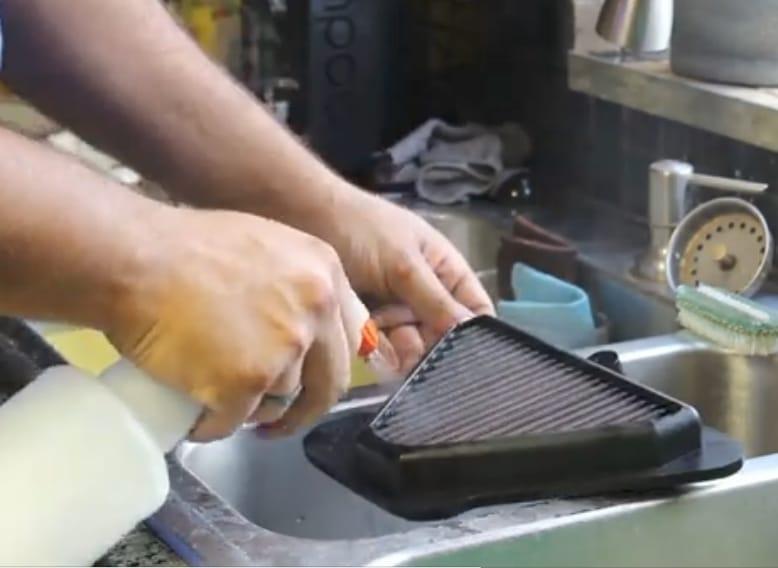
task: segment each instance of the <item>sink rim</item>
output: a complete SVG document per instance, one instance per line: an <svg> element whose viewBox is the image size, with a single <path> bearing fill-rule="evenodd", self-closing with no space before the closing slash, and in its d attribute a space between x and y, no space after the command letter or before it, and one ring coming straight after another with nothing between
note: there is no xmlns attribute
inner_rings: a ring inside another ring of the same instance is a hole
<svg viewBox="0 0 778 568"><path fill-rule="evenodd" d="M443 543L433 543L410 550L388 554L373 561L367 566L399 566L440 553L459 551L479 545L497 543L509 539L530 538L540 533L553 531L554 529L615 516L621 516L664 505L671 501L678 503L685 501L703 499L713 495L730 492L763 484L778 479L778 453L750 459L738 473L732 476L718 481L701 484L672 499L660 498L628 502L567 516L544 519L526 525L506 527L486 533L465 536Z"/></svg>

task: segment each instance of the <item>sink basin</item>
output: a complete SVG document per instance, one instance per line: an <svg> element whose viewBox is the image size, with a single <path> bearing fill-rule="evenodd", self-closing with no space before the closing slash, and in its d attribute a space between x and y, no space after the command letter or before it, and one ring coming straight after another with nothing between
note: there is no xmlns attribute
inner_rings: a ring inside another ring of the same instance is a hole
<svg viewBox="0 0 778 568"><path fill-rule="evenodd" d="M187 445L180 448L179 458L182 464L194 473L222 498L226 500L251 522L278 533L301 538L330 540L339 539L376 537L409 530L417 524L392 515L360 497L321 472L308 461L302 447L303 433L289 438L271 441L261 439L253 431L243 431L226 440L206 445ZM352 411L348 408L332 413L331 417L337 417ZM369 399L358 404L357 408L371 404Z"/></svg>
<svg viewBox="0 0 778 568"><path fill-rule="evenodd" d="M489 218L466 209L452 207L448 208L428 206L415 209L418 214L449 239L460 252L476 272L492 270L496 267L497 252L499 247L501 230L505 223L498 218Z"/></svg>
<svg viewBox="0 0 778 568"><path fill-rule="evenodd" d="M617 501L613 499L558 500L482 507L450 519L424 522L410 521L392 515L349 491L309 463L302 449L303 434L281 440L265 440L247 429L223 441L204 445L183 443L169 460L172 495L165 505L149 522L152 528L188 562L200 565L291 565L335 566L367 565L391 553L414 550L434 542L452 540L467 535L488 533L496 529L533 522L539 518L552 518L591 510ZM358 398L339 405L325 420L376 405L385 399L385 395Z"/></svg>
<svg viewBox="0 0 778 568"><path fill-rule="evenodd" d="M676 350L650 349L651 341L638 350L630 350L629 345L621 348L627 353L623 358L624 372L631 378L693 405L699 412L705 423L741 441L748 457L778 453L778 359L774 358L740 356L711 350L704 347Z"/></svg>

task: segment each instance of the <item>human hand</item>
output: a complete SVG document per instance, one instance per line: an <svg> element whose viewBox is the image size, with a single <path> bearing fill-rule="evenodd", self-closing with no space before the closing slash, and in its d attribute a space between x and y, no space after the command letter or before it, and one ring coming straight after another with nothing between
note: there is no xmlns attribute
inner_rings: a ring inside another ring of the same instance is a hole
<svg viewBox="0 0 778 568"><path fill-rule="evenodd" d="M342 204L341 218L349 220L341 229L326 238L336 246L348 275L356 290L376 297L383 306L373 312L373 318L394 346L404 372L412 368L430 345L436 341L453 325L475 315L495 313L492 302L464 258L447 239L417 215L380 198L361 192L352 192L349 201Z"/></svg>
<svg viewBox="0 0 778 568"><path fill-rule="evenodd" d="M199 442L227 436L244 423L274 423L273 432L285 433L311 423L337 401L349 385L351 357L358 349L362 322L354 321L353 294L335 251L324 242L289 227L256 216L224 211L203 211L167 208L150 222L150 243L138 248L138 270L132 271L108 336L120 351L152 376L186 392L205 406L206 412L191 437ZM300 392L290 407L271 402Z"/></svg>

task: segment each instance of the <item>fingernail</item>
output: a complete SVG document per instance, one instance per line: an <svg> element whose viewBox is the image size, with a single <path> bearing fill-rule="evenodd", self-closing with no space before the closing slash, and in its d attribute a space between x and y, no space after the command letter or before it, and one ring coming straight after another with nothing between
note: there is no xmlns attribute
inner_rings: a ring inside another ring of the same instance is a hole
<svg viewBox="0 0 778 568"><path fill-rule="evenodd" d="M457 315L457 323L462 323L471 319L477 315L469 309L463 307Z"/></svg>
<svg viewBox="0 0 778 568"><path fill-rule="evenodd" d="M264 439L271 439L272 437L271 433L267 430L262 427L263 426L259 426L254 429L254 431L255 435L259 438Z"/></svg>
<svg viewBox="0 0 778 568"><path fill-rule="evenodd" d="M278 436L284 432L285 428L283 423L279 421L268 423L258 425L255 429L256 434L260 437L264 439L271 439Z"/></svg>

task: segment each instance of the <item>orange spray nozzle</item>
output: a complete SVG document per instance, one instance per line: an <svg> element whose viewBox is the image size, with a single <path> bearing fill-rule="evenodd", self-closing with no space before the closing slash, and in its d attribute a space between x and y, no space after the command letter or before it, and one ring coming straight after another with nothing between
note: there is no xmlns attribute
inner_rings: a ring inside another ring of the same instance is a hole
<svg viewBox="0 0 778 568"><path fill-rule="evenodd" d="M396 378L400 370L400 361L392 345L386 337L378 328L376 324L372 319L368 319L362 329L361 344L358 353L359 357L368 363L379 376L379 382L385 382Z"/></svg>
<svg viewBox="0 0 778 568"><path fill-rule="evenodd" d="M358 355L362 358L367 358L378 348L380 339L380 333L376 324L372 319L368 319L362 329L361 342L358 352Z"/></svg>

